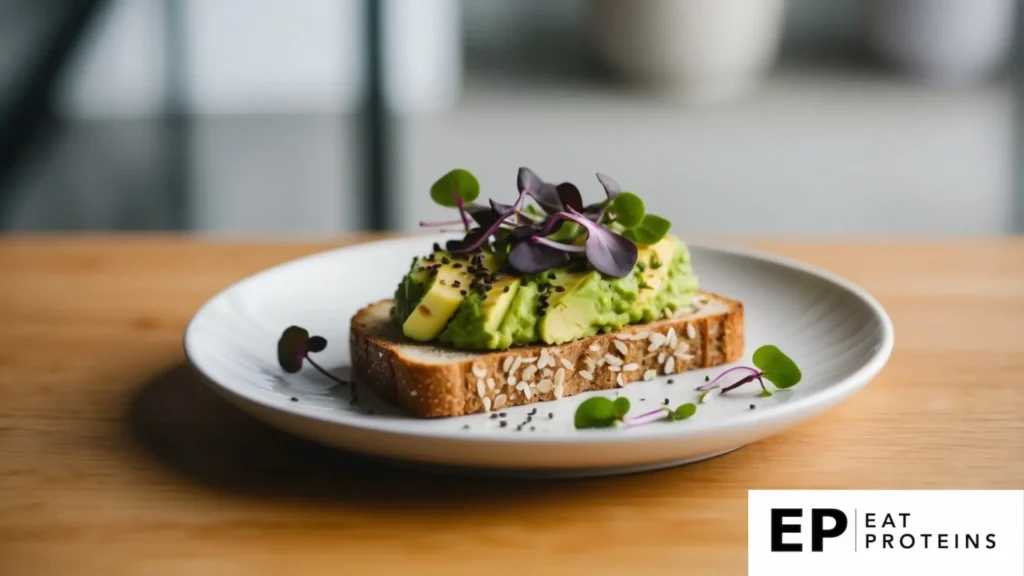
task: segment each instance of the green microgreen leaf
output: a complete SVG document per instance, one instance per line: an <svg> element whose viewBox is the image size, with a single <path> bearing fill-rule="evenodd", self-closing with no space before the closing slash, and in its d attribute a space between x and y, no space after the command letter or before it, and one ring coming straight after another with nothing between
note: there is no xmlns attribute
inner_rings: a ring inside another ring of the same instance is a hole
<svg viewBox="0 0 1024 576"><path fill-rule="evenodd" d="M697 406L693 403L686 403L679 406L672 414L672 420L684 420L693 416L697 411Z"/></svg>
<svg viewBox="0 0 1024 576"><path fill-rule="evenodd" d="M641 245L652 245L663 239L667 234L672 224L667 219L651 214L646 214L638 225L627 230L624 234L627 238Z"/></svg>
<svg viewBox="0 0 1024 576"><path fill-rule="evenodd" d="M773 394L769 390L765 389L757 395L757 396L761 398L767 398L772 396Z"/></svg>
<svg viewBox="0 0 1024 576"><path fill-rule="evenodd" d="M765 345L755 350L751 362L761 371L764 378L768 380L779 389L786 389L795 386L802 378L802 374L795 362L774 345Z"/></svg>
<svg viewBox="0 0 1024 576"><path fill-rule="evenodd" d="M626 415L630 409L630 401L625 397L619 397L614 401L614 405L617 413L620 419Z"/></svg>
<svg viewBox="0 0 1024 576"><path fill-rule="evenodd" d="M605 397L593 397L581 403L577 409L574 418L574 424L577 429L614 427L621 419L619 400L627 400L621 397L615 401ZM628 399L625 406L628 411Z"/></svg>
<svg viewBox="0 0 1024 576"><path fill-rule="evenodd" d="M620 192L615 198L612 203L611 209L615 213L616 221L628 228L632 228L638 225L643 221L645 214L645 209L643 200L638 196L630 192Z"/></svg>
<svg viewBox="0 0 1024 576"><path fill-rule="evenodd" d="M437 204L447 207L457 207L459 203L458 198L467 204L473 202L479 196L480 188L479 182L473 174L463 169L453 169L439 179L431 186L430 193L431 197Z"/></svg>

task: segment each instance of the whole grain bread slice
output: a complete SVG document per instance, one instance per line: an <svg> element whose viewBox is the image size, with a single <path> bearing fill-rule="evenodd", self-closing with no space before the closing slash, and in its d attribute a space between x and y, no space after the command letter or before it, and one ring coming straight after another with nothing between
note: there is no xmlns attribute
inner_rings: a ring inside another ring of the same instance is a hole
<svg viewBox="0 0 1024 576"><path fill-rule="evenodd" d="M652 323L626 326L621 330L555 346L531 346L491 352L466 352L420 343L406 338L389 316L392 300L381 301L361 309L351 320L350 347L355 380L415 417L428 418L451 417L558 399L593 390L609 389L662 375L710 367L738 360L743 355L744 341L743 307L740 302L702 291L697 297L698 307Z"/></svg>

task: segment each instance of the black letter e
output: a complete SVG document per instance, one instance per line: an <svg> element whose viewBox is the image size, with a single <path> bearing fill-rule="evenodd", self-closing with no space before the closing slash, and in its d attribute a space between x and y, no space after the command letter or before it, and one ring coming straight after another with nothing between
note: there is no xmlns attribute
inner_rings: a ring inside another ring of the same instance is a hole
<svg viewBox="0 0 1024 576"><path fill-rule="evenodd" d="M783 518L797 518L802 517L802 509L771 509L771 552L802 552L802 544L798 543L783 543L782 538L784 533L799 533L801 529L800 525L788 524L783 523Z"/></svg>

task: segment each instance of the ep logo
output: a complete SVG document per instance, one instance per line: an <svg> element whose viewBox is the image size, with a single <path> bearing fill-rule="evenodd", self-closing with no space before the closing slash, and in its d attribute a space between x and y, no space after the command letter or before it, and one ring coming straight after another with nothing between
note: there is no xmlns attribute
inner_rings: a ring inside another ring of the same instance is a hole
<svg viewBox="0 0 1024 576"><path fill-rule="evenodd" d="M804 546L799 537L786 537L787 534L801 534L803 530L804 510L800 508L771 508L771 552L804 552ZM811 508L810 513L810 551L822 553L825 539L838 537L846 532L849 523L847 515L841 510L830 508Z"/></svg>

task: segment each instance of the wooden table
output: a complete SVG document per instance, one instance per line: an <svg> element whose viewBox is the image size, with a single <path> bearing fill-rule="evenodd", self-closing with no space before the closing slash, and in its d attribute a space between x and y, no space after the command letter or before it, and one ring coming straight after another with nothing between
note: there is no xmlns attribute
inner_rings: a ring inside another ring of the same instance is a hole
<svg viewBox="0 0 1024 576"><path fill-rule="evenodd" d="M877 380L844 404L798 428L715 460L677 469L620 478L547 482L464 479L392 470L288 436L244 416L203 387L186 366L180 341L188 318L208 297L238 278L272 264L340 244L222 244L178 237L7 237L0 246L0 575L196 574L482 574L603 573L744 574L746 569L746 497L751 488L1024 488L1024 239L951 243L753 243L830 268L863 285L880 299L895 320L896 346L890 363Z"/></svg>

